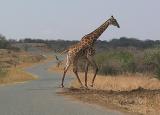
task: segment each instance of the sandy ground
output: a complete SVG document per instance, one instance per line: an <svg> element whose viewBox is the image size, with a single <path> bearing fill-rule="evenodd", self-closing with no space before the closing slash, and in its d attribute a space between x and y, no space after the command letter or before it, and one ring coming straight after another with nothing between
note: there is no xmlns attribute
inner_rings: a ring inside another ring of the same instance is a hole
<svg viewBox="0 0 160 115"><path fill-rule="evenodd" d="M160 111L160 82L158 79L154 78L151 76L146 76L139 74L135 74L137 75L129 75L111 76L105 76L97 75L94 86L93 88L89 87L89 89L80 89L78 83L76 79L70 82L69 86L66 86L70 88L65 88L63 92L59 92L61 94L73 97L72 98L80 100L84 102L93 103L104 106L108 108L119 109L117 110L128 112L135 114L136 114L159 115ZM64 69L60 68L52 67L48 70L50 70L62 73ZM93 74L89 73L88 80L89 84L90 84ZM80 77L83 82L84 80L84 74L80 73ZM73 72L69 71L68 73L69 75Z"/></svg>
<svg viewBox="0 0 160 115"><path fill-rule="evenodd" d="M110 91L104 90L88 89L70 88L66 88L68 89L64 89L64 91L59 94L62 94L68 96L70 96L75 99L85 102L97 104L105 107L108 108L114 109L129 113L133 114L133 115L137 114L144 115L142 114L151 115L159 115L160 111L160 90L149 90L141 88L135 89L137 90L125 91Z"/></svg>

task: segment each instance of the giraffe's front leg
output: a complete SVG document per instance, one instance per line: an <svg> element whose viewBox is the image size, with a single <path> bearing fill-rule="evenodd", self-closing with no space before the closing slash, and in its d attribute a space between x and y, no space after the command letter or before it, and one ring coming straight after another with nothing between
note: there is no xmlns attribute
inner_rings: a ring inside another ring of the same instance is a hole
<svg viewBox="0 0 160 115"><path fill-rule="evenodd" d="M95 72L90 86L93 87L94 81L96 77L98 70L97 64L96 63L93 57L94 56L89 56L87 57L89 61L94 68Z"/></svg>
<svg viewBox="0 0 160 115"><path fill-rule="evenodd" d="M88 71L89 61L87 59L85 67L85 84L86 88L88 88L87 81L87 75Z"/></svg>
<svg viewBox="0 0 160 115"><path fill-rule="evenodd" d="M73 71L75 74L79 83L80 83L81 87L82 89L83 87L83 85L79 77L78 73L77 69L78 70L77 64L78 60L74 60L73 65Z"/></svg>

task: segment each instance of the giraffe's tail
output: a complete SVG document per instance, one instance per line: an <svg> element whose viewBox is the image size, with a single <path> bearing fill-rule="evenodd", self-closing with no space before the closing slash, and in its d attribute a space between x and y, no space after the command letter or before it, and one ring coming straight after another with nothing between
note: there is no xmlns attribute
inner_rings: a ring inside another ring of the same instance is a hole
<svg viewBox="0 0 160 115"><path fill-rule="evenodd" d="M65 50L61 52L60 51L60 55L61 55L69 51L67 48L66 50Z"/></svg>

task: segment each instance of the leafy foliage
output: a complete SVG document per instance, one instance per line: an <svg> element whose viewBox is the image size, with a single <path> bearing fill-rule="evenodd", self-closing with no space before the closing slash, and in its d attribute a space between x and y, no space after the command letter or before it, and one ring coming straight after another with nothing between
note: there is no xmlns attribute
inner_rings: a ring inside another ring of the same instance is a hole
<svg viewBox="0 0 160 115"><path fill-rule="evenodd" d="M9 47L9 43L6 39L5 36L4 36L0 34L0 48L3 48L4 49Z"/></svg>
<svg viewBox="0 0 160 115"><path fill-rule="evenodd" d="M100 70L99 73L102 74L108 74L113 75L127 73L134 73L138 72L145 73L151 73L155 74L159 79L160 77L160 40L141 40L134 38L120 37L122 38L117 39L113 39L109 41L104 41L98 40L96 43L97 54L95 57ZM13 44L18 42L19 43L43 43L47 45L48 47L56 52L60 52L72 45L78 42L79 41L72 40L74 41L63 40L57 39L59 40L50 40L36 39L28 38L22 39L18 41L14 40L6 40L5 36L0 35L0 48L7 48L14 49L11 45L13 42ZM84 65L82 61L79 65L79 68L83 71L84 69ZM25 50L27 51L29 47L25 46ZM14 50L19 50L15 48L16 49Z"/></svg>
<svg viewBox="0 0 160 115"><path fill-rule="evenodd" d="M134 72L135 70L134 58L133 54L127 51L121 51L113 50L109 50L111 51L104 52L96 55L96 61L100 69L100 73L103 74L112 74L110 75L115 74L113 75L118 74L126 72Z"/></svg>
<svg viewBox="0 0 160 115"><path fill-rule="evenodd" d="M152 41L154 40L144 40L146 41L135 39L137 38L132 38L122 37L118 39L113 39L109 41L103 41L99 40L96 42L96 46L98 51L103 51L111 48L115 48L124 47L122 48L134 47L138 49L143 49L156 47L160 47L160 40ZM57 40L46 40L38 39L27 38L19 40L19 42L24 43L44 43L48 45L48 47L54 49L56 51L60 51L65 49L74 44L78 42L79 41L73 40L74 41L64 40L59 39Z"/></svg>
<svg viewBox="0 0 160 115"><path fill-rule="evenodd" d="M137 73L135 72L154 74L160 79L160 48L150 48L142 50L137 50L139 49L133 50L125 49L125 48L123 49L111 49L101 53L98 53L95 57L95 58L100 70L99 72L100 74L111 75L121 74L128 73Z"/></svg>

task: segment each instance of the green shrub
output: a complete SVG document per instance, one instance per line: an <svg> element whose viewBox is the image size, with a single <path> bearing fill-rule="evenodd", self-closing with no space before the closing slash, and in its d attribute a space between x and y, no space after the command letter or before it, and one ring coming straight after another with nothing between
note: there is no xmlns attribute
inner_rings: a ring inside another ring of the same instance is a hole
<svg viewBox="0 0 160 115"><path fill-rule="evenodd" d="M112 67L114 66L108 65L104 65L100 68L99 73L99 74L106 75L117 75L121 73L121 70L117 70L119 69Z"/></svg>
<svg viewBox="0 0 160 115"><path fill-rule="evenodd" d="M5 49L9 47L10 45L8 41L6 40L5 36L4 36L0 34L0 48Z"/></svg>
<svg viewBox="0 0 160 115"><path fill-rule="evenodd" d="M112 75L128 72L135 72L136 68L135 62L133 54L127 51L123 51L111 50L113 51L104 52L96 55L96 61L100 69L99 73L102 74L106 74L104 75L108 74Z"/></svg>
<svg viewBox="0 0 160 115"><path fill-rule="evenodd" d="M157 48L153 49L149 49L145 51L144 59L144 63L148 66L152 67L150 70L154 72L154 73L157 77L158 78L160 79L160 48Z"/></svg>
<svg viewBox="0 0 160 115"><path fill-rule="evenodd" d="M155 65L159 65L160 63L160 49L158 48L154 49L148 49L145 51L144 58L144 63L148 65L154 64Z"/></svg>
<svg viewBox="0 0 160 115"><path fill-rule="evenodd" d="M120 60L121 64L121 65L123 72L134 72L136 67L134 62L134 58L132 53L124 51L120 51L122 52L118 52L117 59Z"/></svg>

